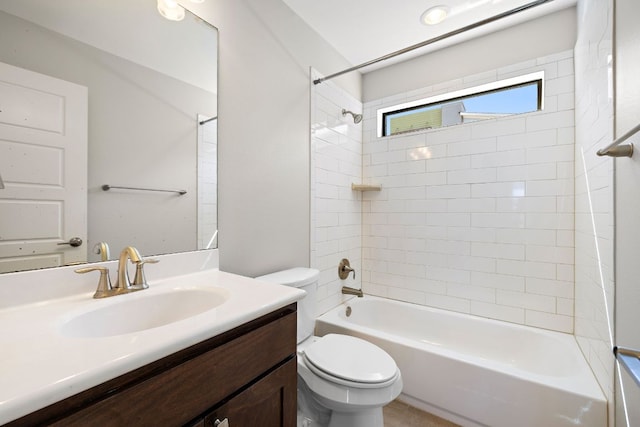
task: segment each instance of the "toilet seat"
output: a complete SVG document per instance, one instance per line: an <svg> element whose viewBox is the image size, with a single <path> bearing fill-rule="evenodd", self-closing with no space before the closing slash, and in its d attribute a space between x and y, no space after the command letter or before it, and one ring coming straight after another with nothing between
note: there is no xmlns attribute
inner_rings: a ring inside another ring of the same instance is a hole
<svg viewBox="0 0 640 427"><path fill-rule="evenodd" d="M403 386L402 376L394 361L386 352L374 345L368 343L363 345L359 339L342 335L338 337L334 336L318 337L313 335L316 316L315 300L320 270L303 268L295 268L256 278L269 282L297 287L306 292L306 296L297 302L297 383L298 403L304 417L309 416L314 425L327 425L325 418L329 417L328 425L334 427L384 427L382 407L395 399L401 394Z"/></svg>
<svg viewBox="0 0 640 427"><path fill-rule="evenodd" d="M399 371L393 359L384 350L369 342L355 337L336 334L328 334L304 349L303 356L309 369L317 375L335 383L358 388L380 388L392 384L399 377Z"/></svg>

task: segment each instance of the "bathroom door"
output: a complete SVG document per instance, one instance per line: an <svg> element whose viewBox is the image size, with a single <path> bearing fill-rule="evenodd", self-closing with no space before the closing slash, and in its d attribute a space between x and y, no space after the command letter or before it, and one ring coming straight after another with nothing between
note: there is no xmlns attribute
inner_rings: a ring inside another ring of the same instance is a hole
<svg viewBox="0 0 640 427"><path fill-rule="evenodd" d="M0 272L16 271L62 265L86 260L87 217L86 213L87 193L87 88L82 86L0 62L0 176L3 182L0 186Z"/></svg>

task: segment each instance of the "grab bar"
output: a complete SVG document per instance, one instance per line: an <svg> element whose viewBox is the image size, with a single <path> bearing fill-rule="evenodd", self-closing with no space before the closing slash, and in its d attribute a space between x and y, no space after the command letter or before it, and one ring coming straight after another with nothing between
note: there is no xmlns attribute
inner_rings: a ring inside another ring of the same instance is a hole
<svg viewBox="0 0 640 427"><path fill-rule="evenodd" d="M188 192L185 190L160 189L141 188L137 187L115 186L106 184L101 187L103 191L108 191L111 189L123 189L130 190L143 191L164 192L177 193L182 196Z"/></svg>
<svg viewBox="0 0 640 427"><path fill-rule="evenodd" d="M620 145L640 130L640 123L633 128L604 148L597 151L597 156L624 157L632 157L634 148L632 143L623 145Z"/></svg>
<svg viewBox="0 0 640 427"><path fill-rule="evenodd" d="M634 380L637 385L640 386L640 352L636 350L615 346L613 350L615 356L617 360L621 363Z"/></svg>

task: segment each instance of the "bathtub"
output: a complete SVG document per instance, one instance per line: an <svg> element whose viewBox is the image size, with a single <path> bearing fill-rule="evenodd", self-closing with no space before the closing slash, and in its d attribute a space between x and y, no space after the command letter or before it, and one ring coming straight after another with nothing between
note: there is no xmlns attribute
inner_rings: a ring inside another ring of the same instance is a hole
<svg viewBox="0 0 640 427"><path fill-rule="evenodd" d="M565 334L375 297L353 298L316 319L316 334L341 333L364 338L384 349L394 358L402 373L404 386L400 400L463 426L545 427L572 426L607 427L607 404L603 394L572 335Z"/></svg>

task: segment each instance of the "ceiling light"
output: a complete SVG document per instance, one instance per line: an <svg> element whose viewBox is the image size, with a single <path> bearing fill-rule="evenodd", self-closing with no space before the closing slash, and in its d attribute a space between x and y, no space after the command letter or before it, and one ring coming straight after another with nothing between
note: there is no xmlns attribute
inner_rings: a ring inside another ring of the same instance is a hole
<svg viewBox="0 0 640 427"><path fill-rule="evenodd" d="M181 6L174 0L157 0L157 8L160 14L164 17L169 20L176 21L181 21L185 16L185 9Z"/></svg>
<svg viewBox="0 0 640 427"><path fill-rule="evenodd" d="M193 3L202 3L206 0L189 0Z"/></svg>
<svg viewBox="0 0 640 427"><path fill-rule="evenodd" d="M442 22L448 15L449 11L448 7L444 5L439 5L428 9L422 14L421 18L421 22L426 25L435 25Z"/></svg>

